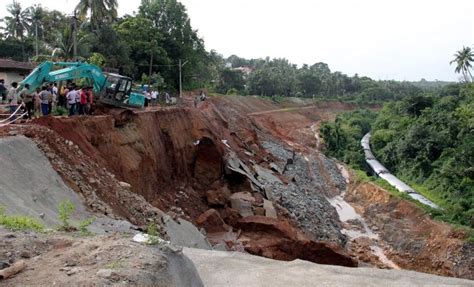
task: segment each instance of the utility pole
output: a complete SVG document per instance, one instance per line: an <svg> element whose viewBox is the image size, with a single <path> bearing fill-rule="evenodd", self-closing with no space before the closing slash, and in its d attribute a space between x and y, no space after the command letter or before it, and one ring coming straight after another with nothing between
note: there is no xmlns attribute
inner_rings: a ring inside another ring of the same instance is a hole
<svg viewBox="0 0 474 287"><path fill-rule="evenodd" d="M39 55L38 48L38 24L36 19L35 22L35 42L36 58L38 58L38 53Z"/></svg>
<svg viewBox="0 0 474 287"><path fill-rule="evenodd" d="M190 61L186 60L183 64L181 59L179 59L179 65L178 63L179 67L179 96L181 99L182 95L182 67L188 63Z"/></svg>
<svg viewBox="0 0 474 287"><path fill-rule="evenodd" d="M151 83L152 70L153 60L153 52L151 52L150 58L149 73L148 85L152 84Z"/></svg>
<svg viewBox="0 0 474 287"><path fill-rule="evenodd" d="M73 61L77 61L77 22L76 11L74 11L73 20Z"/></svg>
<svg viewBox="0 0 474 287"><path fill-rule="evenodd" d="M152 40L150 48L150 58L149 75L149 79L148 84L150 87L151 83L152 72L153 62L154 50L156 46L156 40Z"/></svg>

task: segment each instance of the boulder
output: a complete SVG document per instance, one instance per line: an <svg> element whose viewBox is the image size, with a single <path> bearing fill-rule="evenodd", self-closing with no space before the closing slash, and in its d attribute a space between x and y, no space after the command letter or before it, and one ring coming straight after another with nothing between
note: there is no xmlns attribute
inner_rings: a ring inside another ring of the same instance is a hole
<svg viewBox="0 0 474 287"><path fill-rule="evenodd" d="M197 218L196 223L198 226L204 228L208 233L215 232L224 232L229 230L230 228L229 226L225 224L218 211L214 209L210 209L203 213Z"/></svg>

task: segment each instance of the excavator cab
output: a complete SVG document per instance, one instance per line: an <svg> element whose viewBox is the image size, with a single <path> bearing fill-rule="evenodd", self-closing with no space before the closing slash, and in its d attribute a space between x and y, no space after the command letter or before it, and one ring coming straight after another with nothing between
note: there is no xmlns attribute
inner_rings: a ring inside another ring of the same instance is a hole
<svg viewBox="0 0 474 287"><path fill-rule="evenodd" d="M107 86L105 87L103 95L101 97L101 102L108 104L119 106L135 107L139 108L143 107L144 103L144 96L136 93L132 93L132 79L128 77L117 74L111 73L105 73Z"/></svg>
<svg viewBox="0 0 474 287"><path fill-rule="evenodd" d="M128 103L132 85L132 81L130 78L116 74L106 74L107 82L107 87L105 87L105 93L103 96L102 100L118 102L120 104L127 105Z"/></svg>

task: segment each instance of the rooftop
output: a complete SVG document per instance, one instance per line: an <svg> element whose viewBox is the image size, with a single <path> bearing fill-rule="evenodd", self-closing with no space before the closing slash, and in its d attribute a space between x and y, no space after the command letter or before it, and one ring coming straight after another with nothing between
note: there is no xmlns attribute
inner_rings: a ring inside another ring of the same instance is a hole
<svg viewBox="0 0 474 287"><path fill-rule="evenodd" d="M35 63L27 62L22 62L16 61L9 59L0 59L0 68L16 69L25 70L32 70L34 69L36 65Z"/></svg>

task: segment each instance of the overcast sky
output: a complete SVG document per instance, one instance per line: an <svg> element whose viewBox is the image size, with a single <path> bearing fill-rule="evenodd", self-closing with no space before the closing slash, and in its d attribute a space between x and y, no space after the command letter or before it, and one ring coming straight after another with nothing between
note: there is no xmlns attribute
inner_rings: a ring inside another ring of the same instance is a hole
<svg viewBox="0 0 474 287"><path fill-rule="evenodd" d="M284 57L297 64L321 62L329 63L330 69L352 75L356 73L378 79L417 80L424 78L431 80L457 80L458 76L453 71L454 67L449 65L454 53L465 45L474 46L474 0L468 0L397 0L357 0L291 0L181 0L188 10L193 27L205 41L207 50L213 49L225 56L235 54L244 58L273 57ZM23 7L40 2L44 7L57 9L66 12L72 11L78 0L19 0ZM138 8L140 0L119 0L119 15L130 14ZM0 17L5 16L5 8L0 7Z"/></svg>

